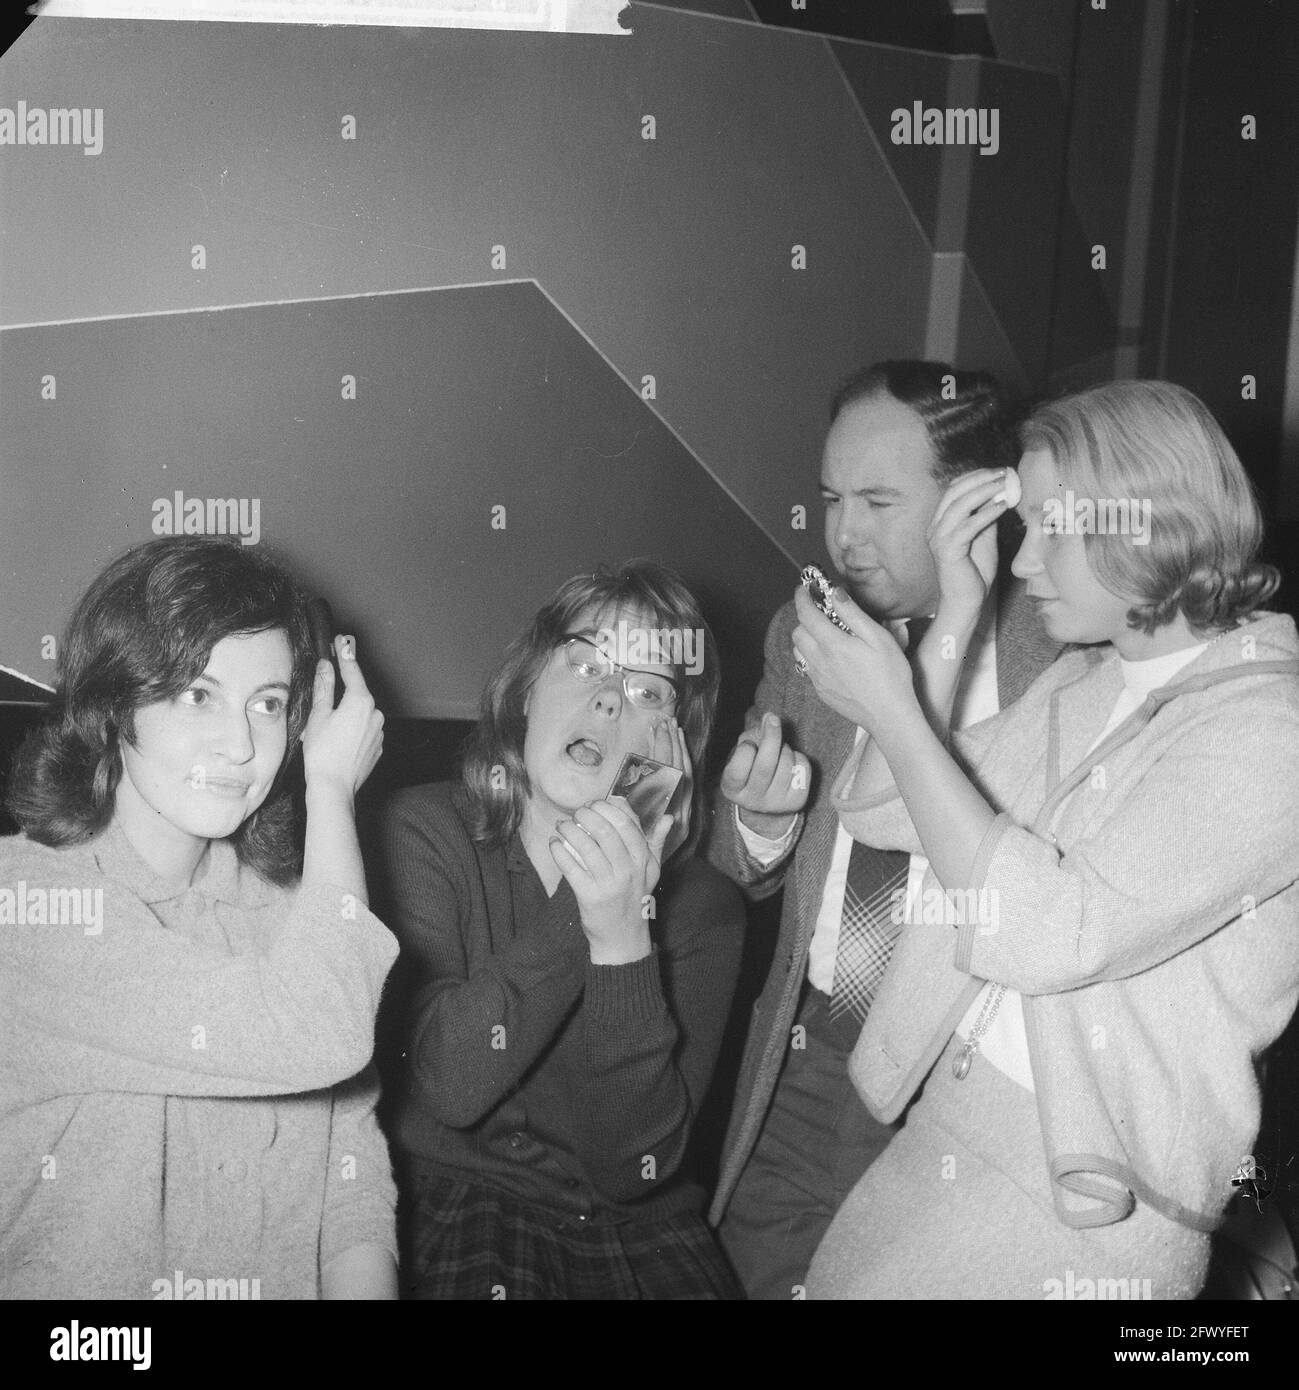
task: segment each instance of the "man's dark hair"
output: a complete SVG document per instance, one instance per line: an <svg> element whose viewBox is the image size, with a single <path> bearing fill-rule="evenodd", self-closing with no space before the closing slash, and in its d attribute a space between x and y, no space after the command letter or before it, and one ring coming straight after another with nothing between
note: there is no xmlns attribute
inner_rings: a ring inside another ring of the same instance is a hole
<svg viewBox="0 0 1299 1390"><path fill-rule="evenodd" d="M1014 467L1020 458L1016 432L1020 413L988 372L961 371L946 363L916 360L888 360L856 371L841 384L831 401L831 423L846 408L860 401L887 395L916 411L925 425L938 460L934 479L943 486L962 473L981 468Z"/></svg>

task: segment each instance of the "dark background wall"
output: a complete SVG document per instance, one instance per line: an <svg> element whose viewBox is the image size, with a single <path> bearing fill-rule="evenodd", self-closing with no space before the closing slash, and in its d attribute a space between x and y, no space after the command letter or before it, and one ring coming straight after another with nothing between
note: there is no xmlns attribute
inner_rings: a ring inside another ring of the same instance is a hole
<svg viewBox="0 0 1299 1390"><path fill-rule="evenodd" d="M714 614L754 645L769 610L820 546L818 533L791 530L791 507L816 505L814 468L831 385L860 359L922 350L930 251L824 42L695 16L646 11L627 40L389 30L37 21L0 68L0 98L105 107L105 152L6 151L0 308L5 324L59 324L3 333L6 404L29 422L0 464L20 507L0 509L0 545L14 597L0 612L0 655L28 671L41 636L59 629L71 595L113 550L148 535L148 501L164 492L142 461L170 458L167 477L191 495L212 496L220 483L271 494L267 540L289 539L343 609L375 614L358 581L400 556L407 606L465 604L464 546L502 577L479 632L451 664L433 641L384 648L399 708L418 714L464 714L502 644L564 571L643 551L717 570L733 537L742 553L725 586L748 615ZM238 307L200 316L176 311L523 279L540 287L510 302L550 303L556 337L584 343L606 394L571 407L592 417L594 435L544 438L582 393L551 364L526 323L490 336L445 337L438 351L411 337L398 300L371 300L370 323L351 428L338 429L338 381L363 348L328 336L337 311ZM683 489L645 448L674 437L699 476ZM104 326L63 320L150 314L123 349L103 351ZM392 391L454 406L409 434ZM568 449L581 504L564 507L550 468ZM401 509L422 544L383 509L423 467L428 477ZM40 378L54 361L68 362L56 403L39 400ZM487 504L513 497L507 534L493 537ZM419 507L455 510L454 540L433 514L419 527ZM343 115L356 115L357 141L339 139ZM207 270L191 270L191 245L206 247ZM644 375L655 377L655 401L638 402ZM791 269L793 245L807 247L807 270ZM641 140L644 114L656 116L657 140ZM66 506L65 483L95 507ZM96 515L116 495L109 526ZM626 429L607 410L621 400Z"/></svg>
<svg viewBox="0 0 1299 1390"><path fill-rule="evenodd" d="M0 148L0 664L50 681L42 639L60 630L75 595L111 555L148 537L156 498L257 497L263 534L354 629L392 720L386 755L368 793L451 771L462 724L503 645L557 581L600 561L647 553L675 565L698 591L723 645L723 749L756 683L763 627L805 561L823 557L815 476L829 394L844 373L877 357L927 354L993 370L1028 395L1127 374L1164 375L1198 390L1224 421L1257 484L1284 569L1299 510L1299 444L1283 432L1299 181L1299 24L1283 0L987 0L982 6L923 0L687 0L633 5L627 38L292 26L37 20L0 61L0 105L103 107L104 151ZM999 109L999 153L891 143L891 113L912 103ZM0 759L30 717L30 691L0 675ZM1258 117L1257 139L1240 140L1242 115ZM357 377L356 401L342 400L342 375ZM1256 399L1242 399L1242 374L1257 377Z"/></svg>
<svg viewBox="0 0 1299 1390"><path fill-rule="evenodd" d="M725 668L750 688L760 674L761 646L748 642L787 593L788 564L762 532L533 281L209 312L114 318L68 326L18 329L0 336L0 374L13 381L36 363L58 383L54 403L34 391L13 391L1 453L7 479L2 548L12 571L2 623L11 667L40 668L40 613L50 634L109 554L151 533L158 502L174 512L173 498L235 498L257 503L261 543L273 546L310 588L328 597L341 629L360 633L363 662L381 705L397 714L463 718L473 714L487 668L543 596L568 576L596 563L651 552L689 578L717 629ZM356 400L343 398L343 376L357 379Z"/></svg>
<svg viewBox="0 0 1299 1390"><path fill-rule="evenodd" d="M815 471L830 389L847 370L873 357L924 354L991 368L1027 393L1138 371L1186 381L1222 413L1270 505L1276 497L1295 208L1295 25L1270 0L1149 0L1094 10L1086 0L994 0L955 17L946 2L780 5L633 5L630 38L292 26L37 20L0 62L0 102L104 107L104 153L7 148L0 153L0 390L14 426L0 452L0 663L48 677L40 639L60 628L72 596L112 552L149 534L150 501L165 494L262 496L264 529L365 632L399 712L464 716L503 640L565 571L634 551L660 555L706 589L734 649L723 697L732 718L749 691L762 619L820 547ZM998 107L999 153L891 143L891 111L913 103ZM474 639L441 596L462 593L468 557L502 574ZM498 318L484 333L403 292L438 287ZM340 402L338 380L362 358L356 402ZM510 502L507 533L491 532L489 505ZM58 400L40 400L41 376L58 365ZM1240 114L1259 115L1258 140L1239 140ZM583 358L577 373L550 369L556 351ZM1242 372L1258 375L1258 401L1240 402ZM441 660L441 639L456 632L459 663ZM339 138L344 115L356 117L357 140ZM733 538L734 555L700 539Z"/></svg>
<svg viewBox="0 0 1299 1390"><path fill-rule="evenodd" d="M1165 292L1158 334L1151 334L1148 370L1178 381L1200 394L1222 422L1249 469L1272 522L1272 555L1288 580L1280 601L1295 612L1296 540L1299 535L1299 493L1295 493L1298 438L1285 439L1285 384L1299 373L1299 359L1287 358L1299 201L1299 10L1284 2L1234 7L1220 4L1196 6L1192 22L1177 35L1185 91L1184 118L1171 159L1174 211L1164 257ZM1247 114L1257 118L1258 139L1241 140L1241 121ZM1256 380L1255 395L1247 399L1241 383L1247 374Z"/></svg>

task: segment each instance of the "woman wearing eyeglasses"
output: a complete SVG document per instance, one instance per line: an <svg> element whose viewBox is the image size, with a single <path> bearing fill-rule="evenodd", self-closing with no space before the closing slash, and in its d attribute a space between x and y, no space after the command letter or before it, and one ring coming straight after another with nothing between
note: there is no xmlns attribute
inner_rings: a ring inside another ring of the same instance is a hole
<svg viewBox="0 0 1299 1390"><path fill-rule="evenodd" d="M389 922L400 939L409 1003L404 1024L405 1068L390 1129L399 1158L404 1293L420 1299L722 1299L742 1296L702 1218L703 1194L689 1163L691 1131L711 1079L738 971L744 912L734 888L690 853L690 821L700 794L690 775L708 743L719 676L713 640L691 595L669 570L636 561L564 583L510 648L486 689L460 782L423 786L398 794L385 820L384 845L392 900ZM647 755L686 774L669 809L646 834L625 799L607 794L627 753ZM699 634L697 669L670 664Z"/></svg>

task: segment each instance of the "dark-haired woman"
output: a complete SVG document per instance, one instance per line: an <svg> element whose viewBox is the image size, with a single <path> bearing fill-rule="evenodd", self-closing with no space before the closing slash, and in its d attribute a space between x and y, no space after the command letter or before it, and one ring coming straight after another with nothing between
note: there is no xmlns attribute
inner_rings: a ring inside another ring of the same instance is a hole
<svg viewBox="0 0 1299 1390"><path fill-rule="evenodd" d="M58 692L50 720L25 745L14 768L9 806L26 833L0 841L0 911L12 914L0 934L0 1298L394 1297L394 1194L386 1148L374 1119L373 1018L396 943L367 907L352 801L381 751L381 724L347 637L336 642L346 692L335 710L331 663L315 661L302 595L281 569L235 542L187 537L151 541L110 564L77 605L60 649ZM305 857L296 858L292 802L276 778L300 735L306 776Z"/></svg>
<svg viewBox="0 0 1299 1390"><path fill-rule="evenodd" d="M403 1290L416 1298L722 1299L740 1294L702 1218L703 1194L688 1162L692 1128L710 1081L736 979L744 918L736 891L683 847L665 857L665 837L684 838L694 788L645 834L625 799L608 795L624 753L644 754L689 773L704 754L719 679L714 647L692 596L669 571L635 561L612 573L580 576L563 585L511 647L485 693L463 781L402 792L387 818L385 842L394 902L392 920L417 989L404 1033L409 1061L393 1134L408 1180L402 1195Z"/></svg>

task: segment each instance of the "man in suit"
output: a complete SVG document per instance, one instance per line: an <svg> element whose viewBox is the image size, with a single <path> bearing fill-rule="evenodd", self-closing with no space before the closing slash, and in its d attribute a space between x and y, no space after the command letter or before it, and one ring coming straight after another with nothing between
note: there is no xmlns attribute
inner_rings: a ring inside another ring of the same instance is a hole
<svg viewBox="0 0 1299 1390"><path fill-rule="evenodd" d="M895 1131L873 1119L853 1090L846 1065L907 908L924 875L924 859L855 845L839 825L827 792L861 732L823 704L796 667L790 636L798 622L792 600L777 612L767 632L764 675L745 727L720 781L708 843L708 858L756 900L785 888L778 942L768 980L754 1008L710 1218L750 1298L796 1299L816 1246L841 1202ZM993 378L939 363L898 361L876 364L847 379L834 398L821 468L827 552L852 598L912 650L939 601L938 577L926 532L949 482L972 469L1014 466L1019 455L1012 424ZM958 688L952 728L973 724L1014 700L1061 650L1046 634L1009 566L1016 544L1008 536Z"/></svg>

